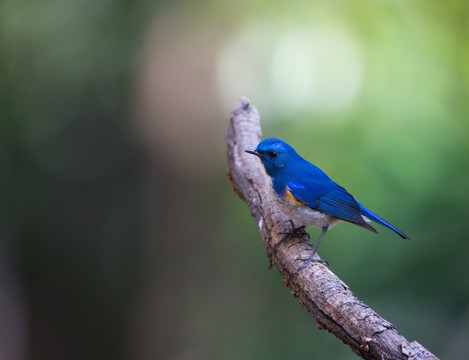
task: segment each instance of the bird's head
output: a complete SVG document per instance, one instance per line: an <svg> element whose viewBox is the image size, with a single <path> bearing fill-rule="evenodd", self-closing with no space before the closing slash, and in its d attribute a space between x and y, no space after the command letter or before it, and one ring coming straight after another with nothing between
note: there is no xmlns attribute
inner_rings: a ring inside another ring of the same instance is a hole
<svg viewBox="0 0 469 360"><path fill-rule="evenodd" d="M254 150L244 150L248 153L258 156L264 166L266 171L270 176L274 176L298 158L300 157L293 148L282 140L274 138L269 138L260 142Z"/></svg>

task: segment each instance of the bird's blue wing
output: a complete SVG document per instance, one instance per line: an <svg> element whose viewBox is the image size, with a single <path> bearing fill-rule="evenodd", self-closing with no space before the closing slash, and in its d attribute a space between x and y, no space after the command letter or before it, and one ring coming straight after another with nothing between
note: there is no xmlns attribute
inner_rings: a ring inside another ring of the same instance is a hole
<svg viewBox="0 0 469 360"><path fill-rule="evenodd" d="M317 180L312 177L308 177L295 181L288 181L287 188L293 197L298 201L314 209L335 217L342 220L350 222L376 232L376 230L372 227L362 218L360 206L354 198L345 189L338 185L328 178Z"/></svg>

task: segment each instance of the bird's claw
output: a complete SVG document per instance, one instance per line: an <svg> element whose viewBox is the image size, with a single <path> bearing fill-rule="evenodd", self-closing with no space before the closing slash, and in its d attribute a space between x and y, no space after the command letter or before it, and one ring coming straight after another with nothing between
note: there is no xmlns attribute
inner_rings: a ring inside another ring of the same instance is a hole
<svg viewBox="0 0 469 360"><path fill-rule="evenodd" d="M290 222L292 226L292 230L284 232L279 232L276 234L281 235L285 235L274 245L273 252L276 253L279 246L279 245L292 238L298 236L302 236L306 235L310 240L310 238L309 234L305 231L305 226L303 225L298 227L294 227L294 224L291 220Z"/></svg>
<svg viewBox="0 0 469 360"><path fill-rule="evenodd" d="M281 235L285 235L290 237L294 236L303 235L307 235L309 239L309 235L305 230L306 226L304 225L298 226L300 227L295 227L295 226L292 220L288 221L290 222L292 228L290 231L284 232L280 232L277 234Z"/></svg>
<svg viewBox="0 0 469 360"><path fill-rule="evenodd" d="M301 271L312 262L316 262L321 263L329 267L329 264L327 260L320 259L316 259L312 257L307 258L309 259L296 259L299 260L304 260L304 263L295 271L291 274L291 277L297 276L300 271Z"/></svg>

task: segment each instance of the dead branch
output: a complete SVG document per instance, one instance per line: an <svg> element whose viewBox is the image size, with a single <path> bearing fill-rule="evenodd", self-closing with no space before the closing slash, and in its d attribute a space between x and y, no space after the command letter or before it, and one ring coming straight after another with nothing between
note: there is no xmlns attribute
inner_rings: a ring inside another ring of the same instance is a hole
<svg viewBox="0 0 469 360"><path fill-rule="evenodd" d="M291 274L299 267L302 259L306 259L313 249L306 235L295 237L283 243L274 251L275 245L283 237L279 233L291 231L291 223L276 207L269 197L258 161L252 156L244 152L245 149L254 149L261 139L260 117L257 111L246 98L242 98L238 106L233 110L226 133L227 151L229 170L228 176L236 194L246 202L258 226L267 255L283 277L285 284L292 289L292 294L299 299L300 305L308 310L316 320L319 328L326 329L344 342L357 354L364 359L422 360L437 359L434 355L416 341L410 342L398 333L394 325L384 319L364 303L357 299L346 284L330 271L323 263L313 262L297 275L290 279Z"/></svg>

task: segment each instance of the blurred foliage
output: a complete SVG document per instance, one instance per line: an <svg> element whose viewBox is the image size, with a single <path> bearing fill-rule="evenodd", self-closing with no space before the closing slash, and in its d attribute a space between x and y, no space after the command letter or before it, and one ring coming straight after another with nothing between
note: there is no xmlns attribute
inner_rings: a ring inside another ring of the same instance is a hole
<svg viewBox="0 0 469 360"><path fill-rule="evenodd" d="M248 96L261 113L264 135L283 138L374 211L408 234L412 240L408 243L381 227L379 236L345 223L329 231L319 253L358 296L395 325L407 339L416 340L444 359L460 359L468 352L469 320L469 267L465 217L469 212L469 122L469 41L468 5L464 0L439 1L277 2L201 1L197 2L53 1L4 0L0 5L0 255L3 260L0 269L0 313L9 315L0 327L0 356L11 359L105 359L231 359L283 358L354 359L355 355L330 334L317 330L314 321L297 304L275 270L267 271L267 260L256 227L245 206L227 186L223 134L229 113L242 94ZM313 242L320 233L311 229ZM13 346L8 340L13 334L17 340Z"/></svg>

